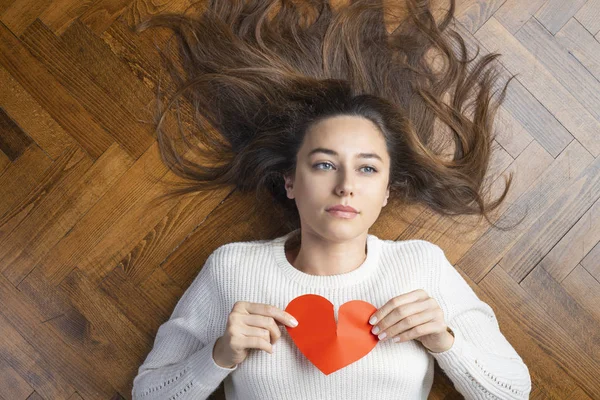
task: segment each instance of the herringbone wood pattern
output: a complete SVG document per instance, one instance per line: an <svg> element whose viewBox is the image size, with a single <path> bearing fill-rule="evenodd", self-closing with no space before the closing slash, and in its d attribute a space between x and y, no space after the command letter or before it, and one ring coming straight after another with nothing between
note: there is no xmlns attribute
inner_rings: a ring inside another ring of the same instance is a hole
<svg viewBox="0 0 600 400"><path fill-rule="evenodd" d="M127 29L149 14L186 10L192 0L0 0L0 379L0 399L129 399L134 375L150 349L159 325L168 319L175 305L214 248L229 242L270 238L283 234L280 226L263 215L247 212L251 200L231 189L179 198L157 206L151 202L165 191L165 181L178 180L161 162L151 126L143 122L153 104L160 63L152 40L163 44L169 33L159 30L137 36ZM532 398L575 399L600 398L600 136L600 0L458 0L456 24L472 49L478 43L484 52L500 52L503 75L516 74L496 123L498 135L492 170L495 191L503 188L503 176L514 171L514 185L496 221L507 225L525 216L518 228L505 232L480 224L468 230L472 218L447 219L420 208L407 210L407 219L427 229L382 216L369 232L385 239L424 239L438 244L480 297L494 308L502 331L528 365L533 381ZM430 399L461 398L438 367Z"/></svg>

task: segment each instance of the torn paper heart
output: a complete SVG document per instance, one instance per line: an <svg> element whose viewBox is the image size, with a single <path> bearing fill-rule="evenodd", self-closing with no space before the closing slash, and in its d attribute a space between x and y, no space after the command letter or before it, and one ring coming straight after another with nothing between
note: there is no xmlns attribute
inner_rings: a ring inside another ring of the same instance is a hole
<svg viewBox="0 0 600 400"><path fill-rule="evenodd" d="M334 305L324 297L313 294L307 294L295 298L287 306L285 310L298 320L299 324L296 328L286 326L288 333L302 353L320 370L326 375L330 374L360 359L366 355L376 346L379 341L376 335L371 332L372 327L368 322L370 316L378 309L369 303L361 300L353 300L345 303L339 308L337 326L334 317Z"/></svg>

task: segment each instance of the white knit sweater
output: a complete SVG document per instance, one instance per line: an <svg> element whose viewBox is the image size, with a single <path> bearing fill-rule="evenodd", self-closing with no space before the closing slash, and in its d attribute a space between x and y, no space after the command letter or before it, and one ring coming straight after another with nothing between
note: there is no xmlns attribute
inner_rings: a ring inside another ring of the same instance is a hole
<svg viewBox="0 0 600 400"><path fill-rule="evenodd" d="M494 312L490 306L479 299L463 278L449 262L441 248L424 240L391 241L368 234L366 259L357 269L344 274L324 276L306 274L293 267L285 256L284 243L300 229L275 239L229 243L215 250L177 304L169 320L159 327L154 344L133 382L132 399L206 399L224 381L226 399L357 399L427 399L433 383L435 359L453 382L457 390L468 399L528 399L531 388L529 369L500 331ZM301 295L311 293L326 297L334 306L336 322L339 306L354 299L366 301L379 309L392 298L420 288L437 300L444 313L446 323L455 333L454 345L448 350L440 353L429 352L418 340L396 343L389 340L379 342L366 356L328 375L320 371L298 349L283 325L278 325L282 336L273 346L273 354L252 348L244 361L231 369L221 367L215 363L212 354L215 341L224 334L228 316L235 302L242 301L270 304L284 310L290 301Z"/></svg>

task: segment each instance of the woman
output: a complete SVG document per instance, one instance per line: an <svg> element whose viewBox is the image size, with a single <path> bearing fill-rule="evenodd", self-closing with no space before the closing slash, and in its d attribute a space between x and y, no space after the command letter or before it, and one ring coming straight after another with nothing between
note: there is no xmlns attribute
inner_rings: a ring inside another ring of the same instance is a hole
<svg viewBox="0 0 600 400"><path fill-rule="evenodd" d="M436 23L427 0L408 0L393 12L378 1L354 1L334 9L325 1L212 1L198 16L159 15L138 25L138 32L153 26L167 26L177 33L182 72L165 56L177 90L172 101L184 95L193 107L195 124L201 128L197 144L182 134L184 152L161 129L165 113L159 110L156 123L161 156L173 171L195 183L172 193L179 194L231 184L243 191L256 191L260 206L282 210L289 233L276 239L229 243L215 250L179 301L170 319L159 327L153 347L134 380L133 399L206 399L224 380L227 399L426 399L431 389L435 359L465 398L528 399L532 384L527 366L500 331L492 308L479 299L437 246L424 240L388 241L367 233L389 200L402 205L423 204L444 215L478 214L486 217L503 202L511 181L499 199L489 203L483 197L491 147L493 115L503 99L508 83L495 103L490 93L496 79L491 63L498 54L488 55L472 65L462 38L448 27L454 11L454 0L441 23ZM452 160L441 156L448 144L433 135L441 130L435 121L448 127L454 147ZM429 50L438 50L442 58L442 71L434 70ZM389 34L383 17L393 15L401 24ZM476 88L472 118L462 109ZM314 322L315 316L333 312L335 320L322 319L322 332ZM462 54L458 58L450 44L454 38ZM216 162L185 157L216 157ZM361 306L345 306L357 300ZM347 355L361 353L349 361Z"/></svg>

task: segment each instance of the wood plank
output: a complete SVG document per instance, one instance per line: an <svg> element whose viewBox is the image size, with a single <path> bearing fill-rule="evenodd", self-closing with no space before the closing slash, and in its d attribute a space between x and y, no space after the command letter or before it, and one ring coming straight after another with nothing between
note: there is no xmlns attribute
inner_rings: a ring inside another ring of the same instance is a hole
<svg viewBox="0 0 600 400"><path fill-rule="evenodd" d="M14 3L17 1L15 0L0 0L0 15Z"/></svg>
<svg viewBox="0 0 600 400"><path fill-rule="evenodd" d="M0 108L0 131L3 133L0 136L0 150L12 161L13 161L20 157L24 152L33 142L29 136L7 115L4 109Z"/></svg>
<svg viewBox="0 0 600 400"><path fill-rule="evenodd" d="M11 234L16 231L23 231L23 237L31 239L30 231L32 222L36 226L40 224L40 220L28 220L27 217L32 210L36 210L39 204L44 198L47 192L52 190L53 187L60 184L64 180L70 184L90 166L91 162L82 151L76 148L72 148L65 152L63 157L59 158L47 172L37 186L13 209L2 219L3 225L2 236L0 236L0 260L3 260L1 270L6 278L12 273L11 264L14 260L14 257L6 257L10 252L11 247L18 248L21 243L19 239L11 241Z"/></svg>
<svg viewBox="0 0 600 400"><path fill-rule="evenodd" d="M526 233L534 223L579 175L594 159L577 141L573 141L564 152L560 154L545 172L535 181L530 184L531 188L518 199L502 216L499 221L502 226L511 226L522 219L522 221L512 229L506 232L490 229L473 244L457 264L477 283L486 275L520 237Z"/></svg>
<svg viewBox="0 0 600 400"><path fill-rule="evenodd" d="M8 168L11 164L11 160L1 151L0 152L0 179L4 173Z"/></svg>
<svg viewBox="0 0 600 400"><path fill-rule="evenodd" d="M543 146L546 151L556 158L573 139L573 135L562 125L560 120L547 109L544 104L529 91L527 86L522 82L518 81L518 77L509 84L510 88L507 92L505 101L506 105L506 109L510 112L514 119L519 122L536 141Z"/></svg>
<svg viewBox="0 0 600 400"><path fill-rule="evenodd" d="M8 7L4 11L0 17L0 22L12 32L16 36L20 36L24 30L50 6L53 0L16 0Z"/></svg>
<svg viewBox="0 0 600 400"><path fill-rule="evenodd" d="M544 270L542 266L538 265L531 272L520 284L528 293L536 293L535 301L561 328L570 333L570 337L574 343L578 345L581 349L593 359L600 360L600 320L596 320L593 315L587 312L576 300L571 297L566 289L562 287L558 281L554 280L550 274ZM585 326L589 328L584 330L578 327Z"/></svg>
<svg viewBox="0 0 600 400"><path fill-rule="evenodd" d="M212 249L227 243L274 238L286 232L280 210L254 203L254 193L243 194L231 187L208 193L194 193L159 204L155 202L172 181L184 182L165 166L158 151L152 120L159 78L162 90L172 93L173 83L164 73L156 45L176 58L174 49L164 47L174 31L158 27L137 35L131 27L152 15L183 12L195 0L0 0L0 87L0 114L10 135L0 141L0 387L11 386L7 394L0 388L0 399L130 399L132 380L151 346L156 330L168 317ZM515 73L492 127L496 134L490 167L486 175L493 199L504 189L505 180L512 172L513 184L503 204L489 216L502 229L526 218L509 230L492 228L479 216L440 216L420 203L396 209L386 206L369 231L383 239L427 239L446 249L446 256L482 300L494 308L502 332L529 367L532 383L531 399L592 399L597 392L598 346L600 261L598 149L600 142L598 55L600 31L593 32L600 0L577 0L581 8L554 0L459 0L451 25L464 39L471 59L481 50L468 69L490 52L501 54L490 67L499 75L492 89L496 95ZM454 400L463 398L437 364L430 399ZM553 37L536 18L550 7L569 10L567 15L548 15L547 21L560 28ZM184 134L196 128L189 105L183 104ZM448 0L434 0L431 5L438 23ZM166 118L165 131L176 133L175 118ZM211 399L224 399L223 381ZM444 157L452 152L452 144L440 149ZM121 162L109 160L112 151ZM437 132L448 133L438 123Z"/></svg>
<svg viewBox="0 0 600 400"><path fill-rule="evenodd" d="M587 31L593 36L600 33L600 0L588 0L584 6L580 8L578 12L575 15L574 19L584 26Z"/></svg>
<svg viewBox="0 0 600 400"><path fill-rule="evenodd" d="M539 62L544 65L548 72L577 99L596 120L600 122L600 82L584 68L581 68L581 64L564 48L536 21L532 19L525 24L514 36L534 55ZM599 125L591 125L589 130L576 130L571 132L596 158L600 153L600 133Z"/></svg>
<svg viewBox="0 0 600 400"><path fill-rule="evenodd" d="M224 201L220 202L206 218L200 227L193 232L179 245L162 265L165 272L181 287L188 287L197 274L199 260L206 260L211 252L218 247L224 244L236 241L257 240L272 238L278 235L281 231L281 219L263 209L257 209L254 200L254 195L243 195L235 191ZM252 231L252 240L248 233Z"/></svg>
<svg viewBox="0 0 600 400"><path fill-rule="evenodd" d="M127 9L132 0L100 0L94 2L81 16L79 20L89 28L95 35L99 36L115 22Z"/></svg>
<svg viewBox="0 0 600 400"><path fill-rule="evenodd" d="M16 399L27 398L33 392L33 388L29 385L27 381L21 377L17 371L15 371L0 355L0 387L2 390L0 397L7 399ZM0 354L1 356L1 349Z"/></svg>
<svg viewBox="0 0 600 400"><path fill-rule="evenodd" d="M52 362L48 362L40 354L13 326L10 321L3 313L4 311L0 310L0 359L21 376L30 387L46 394L49 398L58 399L66 399L75 390L67 379L60 374L56 374L55 367ZM8 300L3 297L3 308L8 306L7 304ZM7 396L7 400L14 399L14 397L8 398ZM4 279L0 275L0 280Z"/></svg>
<svg viewBox="0 0 600 400"><path fill-rule="evenodd" d="M161 324L168 320L177 302L170 304L170 312L157 309L152 299L159 293L146 292L133 282L129 280L127 275L120 266L114 268L98 286L97 289L101 292L103 296L107 296L139 331L149 338L153 338ZM183 295L183 291L178 291L179 296Z"/></svg>
<svg viewBox="0 0 600 400"><path fill-rule="evenodd" d="M436 244L442 242L442 238L447 232L452 232L451 236L445 239L455 240L459 230L457 225L470 223L477 219L472 217L464 216L443 216L436 213L427 207L402 233L396 240L420 239L429 241ZM494 198L498 196L500 182L505 181L501 175L514 161L507 152L502 149L498 144L494 142L492 156L490 162L490 166L486 176L492 184L492 188L491 192L494 193Z"/></svg>
<svg viewBox="0 0 600 400"><path fill-rule="evenodd" d="M121 145L135 160L153 143L152 129L139 123L135 117L118 105L112 97L95 83L95 78L85 67L80 65L65 48L65 44L57 38L38 19L25 30L21 37L23 43L28 49L50 72L109 133L113 139ZM101 66L108 69L113 68L106 58ZM121 77L114 84L118 85Z"/></svg>
<svg viewBox="0 0 600 400"><path fill-rule="evenodd" d="M45 185L44 195L36 197L34 207L22 205L28 208L28 214L25 220L3 241L4 245L0 252L0 264L8 265L2 273L16 286L34 267L79 220L109 189L119 177L121 177L134 161L115 143L95 164L90 165L88 158L84 158L82 162L75 160L69 160L70 164L66 165L65 175L54 185Z"/></svg>
<svg viewBox="0 0 600 400"><path fill-rule="evenodd" d="M567 21L577 13L585 4L588 0L572 0L568 1L560 0L548 0L535 14L535 18L553 35L561 29Z"/></svg>
<svg viewBox="0 0 600 400"><path fill-rule="evenodd" d="M494 223L501 221L499 226L511 225L516 222L504 216L509 209L517 203L519 198L531 188L531 183L536 181L552 163L554 159L534 140L502 174L506 177L513 173L513 181L504 202L495 213L495 217L491 218ZM436 239L436 244L448 248L447 258L455 264L472 246L476 241L490 229L489 225L475 224L477 218L465 216L459 218L456 224L448 228L448 233L455 232L454 236L448 235ZM492 187L493 198L497 196L505 187L505 180L498 180Z"/></svg>
<svg viewBox="0 0 600 400"><path fill-rule="evenodd" d="M569 230L549 252L544 256L540 263L547 272L558 282L562 282L592 249L600 240L600 200L599 198Z"/></svg>
<svg viewBox="0 0 600 400"><path fill-rule="evenodd" d="M0 200L0 238L4 235L7 229L4 225L6 216L21 200L43 177L51 166L52 162L48 157L37 145L32 145L15 162L10 164L0 178L0 186L3 190Z"/></svg>
<svg viewBox="0 0 600 400"><path fill-rule="evenodd" d="M65 149L78 145L74 140L50 115L6 70L0 66L0 85L3 89L0 93L0 105L15 123L19 125L48 156L52 160L56 160Z"/></svg>
<svg viewBox="0 0 600 400"><path fill-rule="evenodd" d="M498 110L496 126L497 132L496 140L508 153L515 160L529 145L534 139L520 122L509 112L505 106L501 106Z"/></svg>
<svg viewBox="0 0 600 400"><path fill-rule="evenodd" d="M81 21L77 20L62 35L61 42L65 45L61 47L73 62L80 66L85 73L88 79L93 80L94 84L103 89L113 102L128 111L134 119L139 119L145 107L155 99L155 95L150 88L142 83L121 59L114 54L106 43L91 32ZM152 115L142 115L148 120Z"/></svg>
<svg viewBox="0 0 600 400"><path fill-rule="evenodd" d="M59 336L45 324L41 323L41 316L24 296L0 274L0 296L3 300L3 305L0 309L0 329L4 331L0 335L0 343L11 345L18 344L23 352L27 352L29 362L25 365L19 365L21 361L17 357L21 353L12 351L3 357L22 376L26 376L28 370L33 372L28 382L39 392L57 399L68 398L75 388L86 397L95 398L108 398L115 390L108 382L102 371L82 359L76 351L64 343ZM7 358L12 357L14 362ZM38 376L33 375L36 371Z"/></svg>
<svg viewBox="0 0 600 400"><path fill-rule="evenodd" d="M160 159L156 142L132 166L127 172L120 177L116 183L112 185L108 191L75 225L68 236L62 238L52 251L36 267L41 269L50 283L55 286L76 266L88 259L89 254L104 236L111 226L124 217L135 203L132 199L140 199L167 173L167 169Z"/></svg>
<svg viewBox="0 0 600 400"><path fill-rule="evenodd" d="M73 166L68 163L78 164L76 162L89 163L89 158L87 161L83 160L82 153L78 148L74 147L66 150L43 174L28 193L23 193L18 199L18 201L14 201L11 209L0 218L0 244L6 242L9 235L26 218L30 211L45 195L47 189L53 185L65 175L70 174L69 168Z"/></svg>
<svg viewBox="0 0 600 400"><path fill-rule="evenodd" d="M68 399L71 400L84 400L84 399L78 392L74 392L72 396ZM111 400L118 400L123 399L125 398L121 397L119 393L115 393L111 398ZM39 399L41 400L41 398ZM28 400L30 400L29 398Z"/></svg>
<svg viewBox="0 0 600 400"><path fill-rule="evenodd" d="M58 288L50 284L40 268L36 268L21 281L17 287L21 293L28 298L31 304L42 317L46 321L54 319L71 312L72 308L70 300L66 294Z"/></svg>
<svg viewBox="0 0 600 400"><path fill-rule="evenodd" d="M600 281L600 243L598 243L586 256L582 261L581 264L597 281Z"/></svg>
<svg viewBox="0 0 600 400"><path fill-rule="evenodd" d="M532 383L542 393L550 393L549 397L540 397L544 399L551 398L563 399L576 388L577 384L562 368L552 354L552 350L561 345L556 342L549 352L544 343L538 340L537 330L522 322L520 318L524 318L521 308L534 309L531 313L544 313L535 303L531 297L517 284L512 281L501 268L495 267L478 286L460 268L456 269L480 299L492 307L502 333L521 357L529 369ZM511 291L517 291L519 295L515 298ZM496 290L488 290L491 285ZM514 298L515 306L510 300ZM537 395L532 393L531 399ZM496 282L500 282L495 287Z"/></svg>
<svg viewBox="0 0 600 400"><path fill-rule="evenodd" d="M593 400L582 388L578 387L565 399L570 400Z"/></svg>
<svg viewBox="0 0 600 400"><path fill-rule="evenodd" d="M535 385L532 381L532 391L531 391L529 399L532 400L544 400L550 398L550 395L543 389L537 385Z"/></svg>
<svg viewBox="0 0 600 400"><path fill-rule="evenodd" d="M161 204L151 205L159 196L165 193L166 188L163 182L159 182L136 201L123 217L116 222L87 254L84 262L79 264L79 268L85 271L91 281L97 284L120 263L127 269L127 273L137 274L137 279L144 279L152 269L156 267L158 260L163 260L167 257L174 247L188 236L191 230L203 221L226 195L228 190L221 192L203 193L186 199L174 198ZM163 235L168 235L165 241L155 241ZM173 178L170 171L166 179ZM142 257L138 264L137 257ZM147 254L150 258L144 261ZM158 247L154 248L154 242Z"/></svg>
<svg viewBox="0 0 600 400"><path fill-rule="evenodd" d="M151 293L150 302L155 308L155 312L165 315L170 315L172 312L175 305L185 290L175 283L172 278L165 273L161 266L158 266L151 275L137 286L146 293Z"/></svg>
<svg viewBox="0 0 600 400"><path fill-rule="evenodd" d="M83 1L79 0L53 0L52 4L42 12L38 19L52 31L57 36L61 36L66 29L81 15L94 3L94 0L87 0Z"/></svg>
<svg viewBox="0 0 600 400"><path fill-rule="evenodd" d="M523 84L555 117L569 131L544 132L547 138L538 136L531 132L535 139L555 157L572 139L572 135L578 138L588 138L591 132L600 131L600 124L574 96L560 84L554 76L548 72L541 62L537 60L531 53L492 17L475 35L489 51L501 51L503 64L513 73L519 73L518 78ZM595 144L591 149L595 149Z"/></svg>
<svg viewBox="0 0 600 400"><path fill-rule="evenodd" d="M572 221L577 221L600 197L600 158L598 158L575 177L568 177L569 182L558 197L547 209L542 212L527 233L523 234L504 255L500 263L501 267L519 283L558 242L568 232L572 225Z"/></svg>
<svg viewBox="0 0 600 400"><path fill-rule="evenodd" d="M456 18L472 35L502 6L505 0L492 0L488 1L484 0L465 0L457 2L456 13Z"/></svg>
<svg viewBox="0 0 600 400"><path fill-rule="evenodd" d="M506 30L512 34L515 34L537 11L541 7L545 4L547 0L532 0L528 1L516 0L506 0L494 15L494 18L503 25Z"/></svg>
<svg viewBox="0 0 600 400"><path fill-rule="evenodd" d="M132 74L138 78L138 80L155 92L157 83L162 72L163 81L166 76L162 70L160 56L155 46L159 46L170 54L165 47L170 32L165 28L154 28L138 34L132 31L133 28L127 24L123 18L119 18L106 30L102 33L101 38L118 58L131 70ZM170 90L174 87L169 79L161 83L162 90Z"/></svg>
<svg viewBox="0 0 600 400"><path fill-rule="evenodd" d="M95 260L88 264L90 279L101 281L116 265L123 269L132 283L137 283L146 280L159 265L196 229L202 224L221 200L227 196L229 190L217 191L210 193L198 193L166 203L162 208L154 208L149 212L149 202L164 192L164 186L156 186L149 194L130 209L127 215L114 225L113 231L107 233L88 255L88 259Z"/></svg>
<svg viewBox="0 0 600 400"><path fill-rule="evenodd" d="M534 338L536 342L553 361L563 369L562 373L554 378L558 380L565 380L569 378L582 388L587 394L600 392L600 382L597 378L595 371L600 370L600 361L587 354L573 341L571 332L566 330L560 325L555 323L552 319L537 303L532 295L527 292L510 278L502 268L495 267L479 284L479 288L496 300L496 304L512 317L519 326L525 331L525 335L520 336L520 340L527 336ZM565 392L557 393L557 382L544 382L537 380L538 384L544 384L546 391L557 398L564 398ZM549 366L543 364L538 364L544 366L535 369L539 372ZM576 388L570 386L569 393Z"/></svg>
<svg viewBox="0 0 600 400"><path fill-rule="evenodd" d="M182 13L191 5L198 1L196 0L132 0L123 15L128 25L132 26L153 15L167 13L171 12L176 13Z"/></svg>
<svg viewBox="0 0 600 400"><path fill-rule="evenodd" d="M580 265L577 265L575 269L563 280L560 283L572 298L582 307L595 318L596 321L600 321L600 310L598 306L600 299L600 283L584 268Z"/></svg>
<svg viewBox="0 0 600 400"><path fill-rule="evenodd" d="M72 97L48 71L3 24L0 24L0 63L32 96L38 103L43 104L48 112L79 144L94 161L112 144L113 140L103 128L97 124L90 114Z"/></svg>
<svg viewBox="0 0 600 400"><path fill-rule="evenodd" d="M505 128L504 123L511 122L506 128L519 128L515 123L519 124L525 131L526 135L515 144L507 143L507 139L514 141L515 136L523 131L518 130L507 138L507 134L497 136L497 141L506 149L517 147L510 154L515 158L534 138L545 146L555 158L573 137L556 119L523 85L517 77L510 82L506 93L506 97L499 110L496 129ZM460 24L456 24L456 30L464 39L470 57L474 57L479 48L479 53L475 60L480 59L489 52L482 43ZM499 74L499 78L494 88L496 90L501 90L508 80L513 74L504 67L503 55L496 64L496 69ZM553 138L548 139L549 132L553 133ZM470 71L473 67L473 62L469 66ZM456 47L454 51L460 51Z"/></svg>
<svg viewBox="0 0 600 400"><path fill-rule="evenodd" d="M556 41L573 57L588 71L597 79L600 80L600 44L588 30L575 19L570 19L568 23L555 35Z"/></svg>
<svg viewBox="0 0 600 400"><path fill-rule="evenodd" d="M76 268L60 283L60 289L66 292L77 312L69 313L48 322L53 325L68 344L79 352L82 358L91 363L97 363L97 367L116 390L130 394L132 387L130 377L133 376L147 355L148 347L153 341L153 336L148 336L137 328L118 307L111 297L96 289L83 272ZM70 329L79 325L80 329Z"/></svg>

